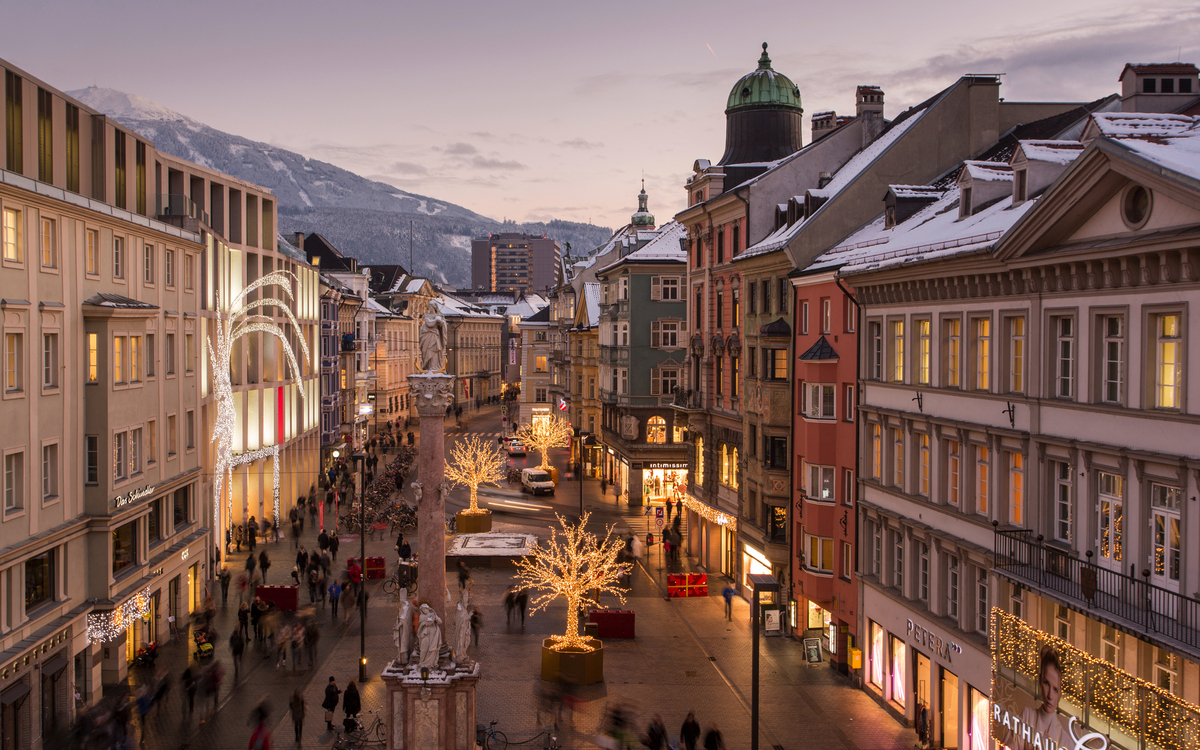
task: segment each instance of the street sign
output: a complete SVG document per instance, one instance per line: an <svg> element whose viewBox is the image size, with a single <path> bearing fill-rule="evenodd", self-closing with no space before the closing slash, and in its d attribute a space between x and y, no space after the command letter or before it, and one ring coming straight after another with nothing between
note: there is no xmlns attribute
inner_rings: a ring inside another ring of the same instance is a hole
<svg viewBox="0 0 1200 750"><path fill-rule="evenodd" d="M655 527L659 529L663 528L665 524L664 520L662 516L657 516L655 520Z"/></svg>
<svg viewBox="0 0 1200 750"><path fill-rule="evenodd" d="M655 518L661 520L664 516L664 507L655 507Z"/></svg>

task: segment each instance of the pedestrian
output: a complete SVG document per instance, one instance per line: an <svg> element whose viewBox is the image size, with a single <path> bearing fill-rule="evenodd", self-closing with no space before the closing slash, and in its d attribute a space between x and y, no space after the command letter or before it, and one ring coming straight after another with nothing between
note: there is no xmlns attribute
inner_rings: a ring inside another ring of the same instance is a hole
<svg viewBox="0 0 1200 750"><path fill-rule="evenodd" d="M672 500L669 496L665 500L665 518L670 520L672 511Z"/></svg>
<svg viewBox="0 0 1200 750"><path fill-rule="evenodd" d="M337 560L337 555L340 544L337 534L331 535L329 541L329 547L333 562Z"/></svg>
<svg viewBox="0 0 1200 750"><path fill-rule="evenodd" d="M731 621L732 605L733 596L737 593L730 583L727 583L721 594L725 601L725 612L727 621Z"/></svg>
<svg viewBox="0 0 1200 750"><path fill-rule="evenodd" d="M395 549L399 558L403 559L402 549L403 549L405 540L402 532L398 534Z"/></svg>
<svg viewBox="0 0 1200 750"><path fill-rule="evenodd" d="M332 609L332 619L336 620L338 616L338 608L339 602L342 592L342 587L339 581L336 580L329 586L328 591Z"/></svg>
<svg viewBox="0 0 1200 750"><path fill-rule="evenodd" d="M660 715L655 714L651 722L647 727L645 737L643 744L651 750L665 750L667 742L667 735L666 730Z"/></svg>
<svg viewBox="0 0 1200 750"><path fill-rule="evenodd" d="M330 538L327 532L323 528L318 535L318 549L322 552L328 549Z"/></svg>
<svg viewBox="0 0 1200 750"><path fill-rule="evenodd" d="M724 750L724 745L722 735L716 723L713 723L704 738L704 750Z"/></svg>
<svg viewBox="0 0 1200 750"><path fill-rule="evenodd" d="M235 683L239 682L240 664L245 646L245 640L238 628L230 636L229 643L233 662L235 669Z"/></svg>
<svg viewBox="0 0 1200 750"><path fill-rule="evenodd" d="M257 535L259 526L254 516L251 516L247 524L247 538L249 550L250 550L252 554L256 547L257 541Z"/></svg>
<svg viewBox="0 0 1200 750"><path fill-rule="evenodd" d="M305 630L301 624L297 624L292 628L291 643L291 647L292 667L293 671L299 668L302 653L304 648Z"/></svg>
<svg viewBox="0 0 1200 750"><path fill-rule="evenodd" d="M247 559L245 565L245 569L247 573L252 574L256 570L257 564L257 559L254 554L250 554Z"/></svg>
<svg viewBox="0 0 1200 750"><path fill-rule="evenodd" d="M197 689L197 682L190 667L186 667L181 676L181 682L187 697L184 704L186 711L186 716L190 717L194 709L195 697Z"/></svg>
<svg viewBox="0 0 1200 750"><path fill-rule="evenodd" d="M477 607L472 607L469 619L469 623L473 638L474 645L478 647L478 638L481 626L482 617L481 612Z"/></svg>
<svg viewBox="0 0 1200 750"><path fill-rule="evenodd" d="M267 572L271 564L267 551L265 549L259 553L259 567L263 580L263 584L266 585L266 580Z"/></svg>
<svg viewBox="0 0 1200 750"><path fill-rule="evenodd" d="M315 495L310 491L309 505L308 503L310 520L310 525L315 528L317 523L318 510L318 506Z"/></svg>
<svg viewBox="0 0 1200 750"><path fill-rule="evenodd" d="M302 571L305 570L308 564L309 556L304 546L300 546L296 556L296 565L298 569Z"/></svg>
<svg viewBox="0 0 1200 750"><path fill-rule="evenodd" d="M301 689L296 689L292 696L289 705L292 715L295 737L295 741L298 746L301 742L303 724L305 716L306 706L302 691Z"/></svg>
<svg viewBox="0 0 1200 750"><path fill-rule="evenodd" d="M219 662L214 662L208 669L206 676L206 685L208 696L212 697L212 704L211 709L207 712L206 717L210 718L215 715L218 706L220 689L223 679L223 668Z"/></svg>
<svg viewBox="0 0 1200 750"><path fill-rule="evenodd" d="M325 691L325 696L321 706L325 711L325 719L327 726L327 731L333 732L334 728L332 721L334 716L333 712L337 707L341 690L337 689L335 677L330 676Z"/></svg>
<svg viewBox="0 0 1200 750"><path fill-rule="evenodd" d="M227 567L222 566L220 573L218 575L222 596L222 606L224 607L227 603L227 598L231 576L231 575Z"/></svg>
<svg viewBox="0 0 1200 750"><path fill-rule="evenodd" d="M320 634L320 630L314 621L310 621L305 628L305 647L308 657L308 662L309 668L314 667L317 656L317 646Z"/></svg>
<svg viewBox="0 0 1200 750"><path fill-rule="evenodd" d="M408 542L405 540L401 545L399 553L401 559L406 561L411 559L412 554L411 552L411 548Z"/></svg>
<svg viewBox="0 0 1200 750"><path fill-rule="evenodd" d="M510 587L506 592L504 599L504 604L506 612L506 625L511 625L511 620L516 608L516 596L517 594L516 587Z"/></svg>
<svg viewBox="0 0 1200 750"><path fill-rule="evenodd" d="M299 521L291 521L291 536L293 549L297 549L299 546L299 540L301 531Z"/></svg>
<svg viewBox="0 0 1200 750"><path fill-rule="evenodd" d="M606 477L601 477L601 492L602 496L606 495L607 491L608 482Z"/></svg>
<svg viewBox="0 0 1200 750"><path fill-rule="evenodd" d="M316 602L318 596L317 592L320 578L319 568L316 564L311 564L307 572L307 585L311 604Z"/></svg>
<svg viewBox="0 0 1200 750"><path fill-rule="evenodd" d="M681 727L679 735L680 739L684 744L684 750L696 750L698 741L700 736L700 728L696 720L693 712L689 711Z"/></svg>
<svg viewBox="0 0 1200 750"><path fill-rule="evenodd" d="M529 594L527 589L521 588L523 589L518 590L515 599L516 608L521 617L521 624L523 629L525 623L525 619L528 603Z"/></svg>
<svg viewBox="0 0 1200 750"><path fill-rule="evenodd" d="M262 600L256 596L250 610L249 616L256 640L261 641L263 638L263 633L262 614L266 611L266 607Z"/></svg>
<svg viewBox="0 0 1200 750"><path fill-rule="evenodd" d="M266 724L268 713L265 701L259 703L252 712L252 718L255 723L255 727L251 734L248 750L271 750L271 733Z"/></svg>
<svg viewBox="0 0 1200 750"><path fill-rule="evenodd" d="M361 703L360 696L354 681L350 681L348 684L343 696L343 709L346 715L344 725L347 732L354 731L358 723L358 715L361 710Z"/></svg>
<svg viewBox="0 0 1200 750"><path fill-rule="evenodd" d="M250 607L244 600L239 606L237 616L239 625L238 629L242 634L244 638L249 638L248 628L251 615Z"/></svg>
<svg viewBox="0 0 1200 750"><path fill-rule="evenodd" d="M457 563L458 575L458 579L460 590L465 589L470 578L470 570L463 560L459 559Z"/></svg>

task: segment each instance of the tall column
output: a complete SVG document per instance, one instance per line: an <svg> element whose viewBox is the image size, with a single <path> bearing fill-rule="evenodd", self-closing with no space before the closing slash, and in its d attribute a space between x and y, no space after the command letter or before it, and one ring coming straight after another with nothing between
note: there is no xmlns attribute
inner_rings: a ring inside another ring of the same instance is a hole
<svg viewBox="0 0 1200 750"><path fill-rule="evenodd" d="M440 487L444 480L445 459L444 450L444 426L446 409L453 401L454 376L422 373L408 376L411 392L416 404L420 420L419 428L420 440L418 463L418 480L423 488L417 511L418 524L419 556L417 595L418 601L426 601L445 623L445 516L444 497Z"/></svg>

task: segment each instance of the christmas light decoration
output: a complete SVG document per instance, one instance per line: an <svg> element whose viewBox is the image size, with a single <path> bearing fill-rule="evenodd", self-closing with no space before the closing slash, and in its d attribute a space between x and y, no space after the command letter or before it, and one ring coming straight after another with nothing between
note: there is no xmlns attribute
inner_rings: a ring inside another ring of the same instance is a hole
<svg viewBox="0 0 1200 750"><path fill-rule="evenodd" d="M990 615L989 638L993 660L993 674L1009 681L1014 672L1024 676L1030 685L1038 685L1041 652L1048 647L1057 651L1062 667L1061 696L1078 707L1086 707L1089 723L1094 728L1111 726L1136 739L1142 734L1140 727L1144 719L1146 747L1200 747L1200 707L1151 682L1139 678L1098 657L1094 656L1047 632L1039 630L999 608L992 608ZM993 688L993 701L998 698Z"/></svg>
<svg viewBox="0 0 1200 750"><path fill-rule="evenodd" d="M230 375L230 367L233 344L244 335L257 332L271 334L279 339L295 380L301 381L301 372L285 331L270 318L254 311L267 306L274 306L281 310L299 334L300 325L289 307L280 298L268 297L245 303L247 295L265 286L277 285L289 300L293 300L292 285L293 274L285 271L275 271L261 277L247 286L229 301L229 314L213 321L213 342L209 349L210 361L213 371L213 391L217 408L213 435L214 453L214 529L221 528L220 509L224 491L228 487L227 522L231 522L233 509L232 475L233 461L233 444L236 425L236 412ZM297 335L305 360L309 359L308 346L302 335ZM279 524L278 500L276 495L274 523ZM304 388L299 388L302 398L307 404L307 395Z"/></svg>
<svg viewBox="0 0 1200 750"><path fill-rule="evenodd" d="M568 526L565 517L555 515L563 531L551 527L551 534L546 547L539 547L528 557L516 559L520 586L542 591L534 597L532 614L545 609L550 602L561 596L567 597L567 624L565 636L551 636L556 652L570 649L594 651L587 637L578 634L578 618L581 608L599 606L591 593L611 592L624 604L624 591L616 586L623 567L617 560L624 547L624 540L613 537L613 526L608 527L603 541L585 529L590 513L585 513L576 526Z"/></svg>
<svg viewBox="0 0 1200 750"><path fill-rule="evenodd" d="M529 448L539 452L541 459L540 468L544 471L549 470L548 452L549 448L567 447L573 435L573 428L566 419L556 416L551 416L547 418L540 418L521 427L514 436L516 440L522 442Z"/></svg>
<svg viewBox="0 0 1200 750"><path fill-rule="evenodd" d="M273 510L275 519L279 518L280 513L279 502L279 478L280 474L279 459L280 445L275 445L240 454L231 458L230 468L249 463L271 456L273 457Z"/></svg>
<svg viewBox="0 0 1200 750"><path fill-rule="evenodd" d="M487 512L478 508L477 501L477 489L482 484L496 484L506 477L502 467L505 460L498 447L475 436L471 436L467 440L458 442L451 450L451 462L447 463L444 476L453 484L467 487L470 491L470 507L463 513L474 514L482 514Z"/></svg>
<svg viewBox="0 0 1200 750"><path fill-rule="evenodd" d="M709 521L728 528L732 531L736 532L737 526L736 518L720 511L714 509L704 503L697 500L689 495L683 495L682 502L686 508L700 515L704 518Z"/></svg>
<svg viewBox="0 0 1200 750"><path fill-rule="evenodd" d="M113 640L118 637L134 622L145 617L149 614L151 592L148 586L118 608L107 612L86 615L87 633L90 642L105 642Z"/></svg>

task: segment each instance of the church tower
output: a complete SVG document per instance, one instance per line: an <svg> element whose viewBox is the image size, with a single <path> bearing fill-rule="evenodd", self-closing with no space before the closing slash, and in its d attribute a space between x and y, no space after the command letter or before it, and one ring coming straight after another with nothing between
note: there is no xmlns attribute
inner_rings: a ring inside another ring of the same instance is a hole
<svg viewBox="0 0 1200 750"><path fill-rule="evenodd" d="M770 162L784 158L802 148L802 109L800 91L788 77L773 70L767 51L767 43L762 44L763 51L757 69L739 79L730 92L725 113L727 118L726 147L719 164L725 165Z"/></svg>

